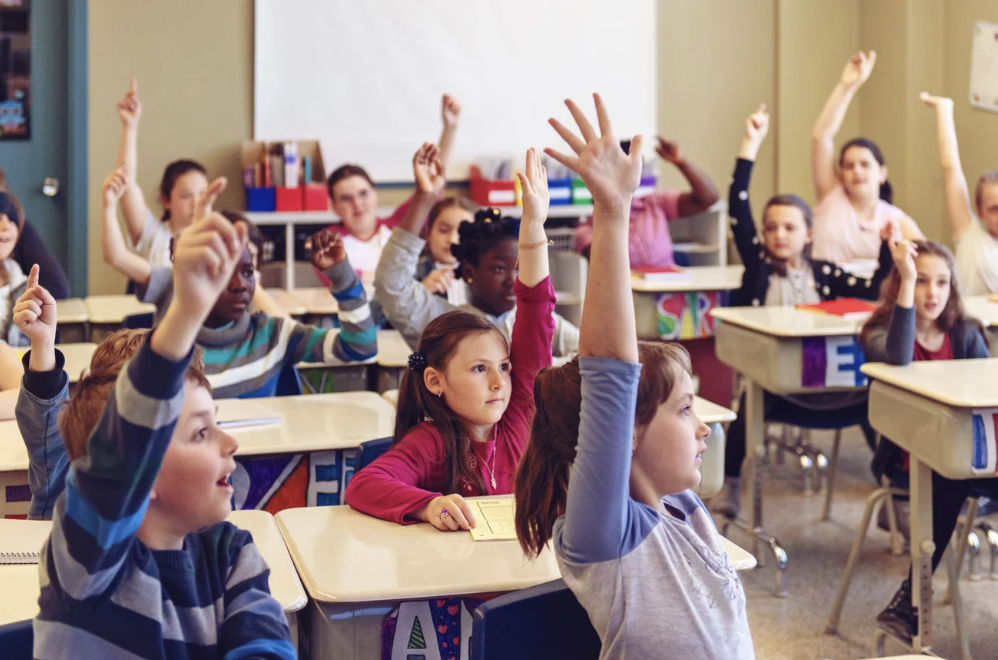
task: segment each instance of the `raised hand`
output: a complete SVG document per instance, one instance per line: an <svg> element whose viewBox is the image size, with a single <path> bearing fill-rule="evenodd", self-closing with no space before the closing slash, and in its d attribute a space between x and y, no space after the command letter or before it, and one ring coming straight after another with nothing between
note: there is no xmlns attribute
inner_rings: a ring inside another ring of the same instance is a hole
<svg viewBox="0 0 998 660"><path fill-rule="evenodd" d="M20 331L31 340L33 346L54 346L57 327L57 312L56 301L46 289L38 284L39 280L39 267L36 263L30 270L25 291L17 300L13 309L13 322Z"/></svg>
<svg viewBox="0 0 998 660"><path fill-rule="evenodd" d="M656 153L664 160L674 165L678 165L682 163L684 159L680 147L678 143L666 140L661 137L657 137L658 143L656 149Z"/></svg>
<svg viewBox="0 0 998 660"><path fill-rule="evenodd" d="M109 208L116 205L122 196L128 183L126 178L124 165L107 175L102 184L102 202L105 208Z"/></svg>
<svg viewBox="0 0 998 660"><path fill-rule="evenodd" d="M947 109L952 110L954 105L954 101L950 98L930 95L926 92L921 92L920 98L927 106L939 109Z"/></svg>
<svg viewBox="0 0 998 660"><path fill-rule="evenodd" d="M446 183L444 167L439 158L439 150L437 146L431 143L424 143L413 157L413 168L416 185L419 192L434 195L438 195Z"/></svg>
<svg viewBox="0 0 998 660"><path fill-rule="evenodd" d="M142 111L142 105L138 93L138 86L136 77L132 77L129 91L125 95L116 105L117 112L123 124L131 128L137 126L141 117Z"/></svg>
<svg viewBox="0 0 998 660"><path fill-rule="evenodd" d="M918 253L917 248L913 242L904 240L897 240L891 242L891 250L894 263L901 277L902 281L914 281L917 275L914 260Z"/></svg>
<svg viewBox="0 0 998 660"><path fill-rule="evenodd" d="M310 249L310 259L313 266L321 271L325 270L344 261L347 257L345 245L340 235L327 229L323 229L306 240L306 249Z"/></svg>
<svg viewBox="0 0 998 660"><path fill-rule="evenodd" d="M767 135L769 126L769 115L766 108L766 104L762 103L757 110L746 119L746 138L754 142L761 143Z"/></svg>
<svg viewBox="0 0 998 660"><path fill-rule="evenodd" d="M578 174L582 178L593 197L594 205L609 208L628 204L639 184L642 166L641 154L643 142L642 135L635 136L632 140L629 154L625 154L613 132L610 119L600 96L594 93L594 99L600 131L599 135L579 108L572 100L566 100L566 105L575 119L581 138L555 119L549 119L550 124L566 142L577 156L569 156L548 147L544 152Z"/></svg>
<svg viewBox="0 0 998 660"><path fill-rule="evenodd" d="M218 177L212 182L198 198L195 205L194 222L201 220L212 214L214 204L220 194L226 189L227 181L226 177Z"/></svg>
<svg viewBox="0 0 998 660"><path fill-rule="evenodd" d="M535 149L531 148L526 153L526 173L518 172L516 174L521 186L523 206L522 222L539 222L543 224L547 217L550 201L550 194L548 189L546 168L542 165Z"/></svg>
<svg viewBox="0 0 998 660"><path fill-rule="evenodd" d="M880 234L881 240L890 243L901 240L902 238L900 227L896 219L890 219L881 227Z"/></svg>
<svg viewBox="0 0 998 660"><path fill-rule="evenodd" d="M214 306L219 295L228 285L237 263L246 247L248 236L248 227L243 223L231 223L219 213L213 213L196 222L180 233L176 241L174 261L174 303L191 318L203 320Z"/></svg>
<svg viewBox="0 0 998 660"><path fill-rule="evenodd" d="M461 106L452 96L445 94L442 98L442 119L445 128L453 129L457 128L460 120Z"/></svg>
<svg viewBox="0 0 998 660"><path fill-rule="evenodd" d="M840 82L847 87L859 87L870 77L876 62L876 52L871 50L868 54L861 51L852 56L845 66L841 75Z"/></svg>
<svg viewBox="0 0 998 660"><path fill-rule="evenodd" d="M448 268L440 268L432 271L422 280L423 287L430 293L446 295L453 284L455 280L454 271Z"/></svg>

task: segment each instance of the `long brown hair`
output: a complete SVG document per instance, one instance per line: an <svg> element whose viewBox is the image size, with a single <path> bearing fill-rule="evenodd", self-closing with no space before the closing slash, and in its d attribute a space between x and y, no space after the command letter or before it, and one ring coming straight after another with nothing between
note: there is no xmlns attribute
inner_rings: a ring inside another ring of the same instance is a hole
<svg viewBox="0 0 998 660"><path fill-rule="evenodd" d="M534 396L536 409L529 440L519 465L514 488L516 504L515 525L519 542L527 556L537 556L551 537L555 521L564 511L568 489L570 468L576 456L581 408L581 378L577 357L562 366L542 370L535 379ZM685 348L678 343L661 340L640 340L638 344L639 360L643 366L638 387L634 427L640 432L651 423L660 405L668 400L680 374L691 372L690 358Z"/></svg>
<svg viewBox="0 0 998 660"><path fill-rule="evenodd" d="M465 338L474 334L494 332L508 345L502 333L486 319L468 312L454 311L442 315L430 322L423 331L417 352L425 361L425 366L415 369L411 366L406 369L400 383L393 444L397 444L414 428L424 421L430 421L439 433L443 444L447 488L449 493L461 493L461 479L466 480L485 495L486 491L482 477L471 467L468 460L472 440L463 420L449 406L444 398L435 395L425 386L423 370L428 366L443 371L453 357L460 342Z"/></svg>
<svg viewBox="0 0 998 660"><path fill-rule="evenodd" d="M913 242L917 250L917 258L926 255L933 255L943 260L950 272L950 294L945 307L936 321L938 328L948 334L960 322L976 324L985 341L989 345L989 337L979 322L965 313L956 272L954 256L947 247L933 241L917 240ZM901 278L899 271L895 267L882 285L879 305L864 325L860 334L860 345L865 345L872 330L888 326L896 304L900 290Z"/></svg>

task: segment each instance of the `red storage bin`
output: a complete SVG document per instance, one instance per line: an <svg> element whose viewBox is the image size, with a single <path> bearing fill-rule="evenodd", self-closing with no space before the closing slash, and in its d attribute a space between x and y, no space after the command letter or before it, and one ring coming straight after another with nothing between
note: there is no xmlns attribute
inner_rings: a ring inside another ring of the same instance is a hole
<svg viewBox="0 0 998 660"><path fill-rule="evenodd" d="M324 211L328 210L327 190L324 184L309 184L301 187L302 195L302 209L305 211Z"/></svg>
<svg viewBox="0 0 998 660"><path fill-rule="evenodd" d="M301 190L298 188L276 187L275 192L275 210L278 212L293 212L302 211L302 202L303 202Z"/></svg>
<svg viewBox="0 0 998 660"><path fill-rule="evenodd" d="M479 167L472 166L470 170L470 198L477 204L488 207L505 206L516 206L516 200L515 183L511 180L492 180L482 178Z"/></svg>

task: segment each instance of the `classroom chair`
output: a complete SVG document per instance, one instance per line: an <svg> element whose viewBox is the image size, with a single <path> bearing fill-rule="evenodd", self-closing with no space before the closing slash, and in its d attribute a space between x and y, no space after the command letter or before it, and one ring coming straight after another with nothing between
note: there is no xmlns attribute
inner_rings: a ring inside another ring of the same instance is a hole
<svg viewBox="0 0 998 660"><path fill-rule="evenodd" d="M393 437L384 438L367 441L360 444L357 451L355 461L355 474L363 468L371 463L390 449L393 442Z"/></svg>
<svg viewBox="0 0 998 660"><path fill-rule="evenodd" d="M3 651L2 657L6 660L31 660L33 656L33 636L32 619L0 625L0 647Z"/></svg>
<svg viewBox="0 0 998 660"><path fill-rule="evenodd" d="M519 660L546 660L552 658L572 658L576 660L598 659L601 648L601 642L584 609L562 580L558 580L510 593L484 603L477 608L473 616L473 627L470 642L470 660L505 660L510 657Z"/></svg>
<svg viewBox="0 0 998 660"><path fill-rule="evenodd" d="M303 390L298 371L295 365L289 363L284 366L278 376L278 380L275 391L275 396L294 396L303 394Z"/></svg>
<svg viewBox="0 0 998 660"><path fill-rule="evenodd" d="M151 329L153 326L153 313L147 313L145 314L138 314L124 317L122 324L122 328L129 329Z"/></svg>

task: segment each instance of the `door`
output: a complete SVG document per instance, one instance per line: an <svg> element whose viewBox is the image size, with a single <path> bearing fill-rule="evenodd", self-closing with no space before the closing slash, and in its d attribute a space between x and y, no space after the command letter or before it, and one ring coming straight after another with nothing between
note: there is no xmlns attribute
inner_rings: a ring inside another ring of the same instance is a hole
<svg viewBox="0 0 998 660"><path fill-rule="evenodd" d="M57 1L39 0L0 0L0 165L7 176L9 189L23 203L26 218L36 229L69 278L73 295L84 295L86 290L86 103L86 0Z"/></svg>

